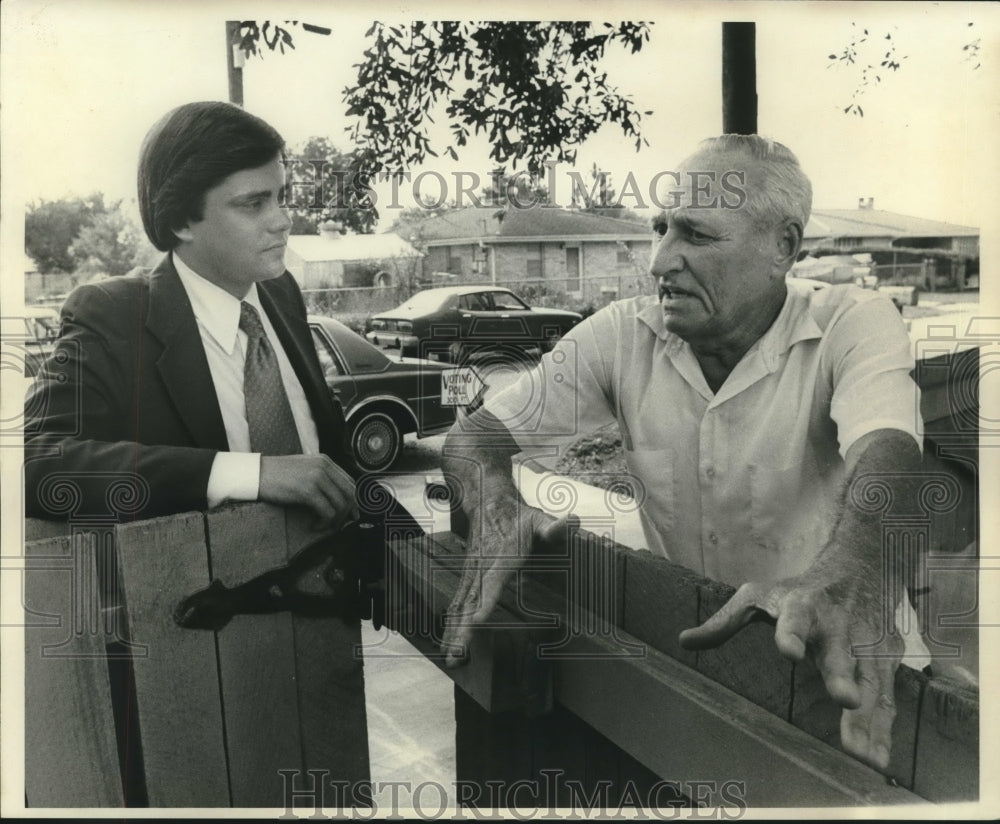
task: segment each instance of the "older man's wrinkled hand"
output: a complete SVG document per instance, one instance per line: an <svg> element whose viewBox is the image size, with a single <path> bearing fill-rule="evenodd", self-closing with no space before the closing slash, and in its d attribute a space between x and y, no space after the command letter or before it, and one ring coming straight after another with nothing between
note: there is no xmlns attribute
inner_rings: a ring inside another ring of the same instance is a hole
<svg viewBox="0 0 1000 824"><path fill-rule="evenodd" d="M830 697L844 709L841 718L841 740L845 751L881 770L889 764L892 725L895 716L894 677L903 652L903 642L892 625L894 610L879 582L854 570L835 571L821 569L771 584L745 583L724 606L698 627L681 632L680 643L688 649L710 648L722 644L750 622L766 615L776 620L775 642L781 655L798 662L809 656L819 669Z"/></svg>
<svg viewBox="0 0 1000 824"><path fill-rule="evenodd" d="M471 520L467 551L459 587L446 613L442 648L447 666L453 667L469 661L469 650L473 635L477 628L487 624L502 595L505 586L524 565L537 543L552 543L564 539L577 520L571 516L558 519L515 499L490 502Z"/></svg>

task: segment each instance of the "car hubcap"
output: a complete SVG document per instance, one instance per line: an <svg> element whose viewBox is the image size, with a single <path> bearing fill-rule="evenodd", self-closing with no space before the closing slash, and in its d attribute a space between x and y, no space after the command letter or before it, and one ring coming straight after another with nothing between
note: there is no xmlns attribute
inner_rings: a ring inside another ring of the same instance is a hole
<svg viewBox="0 0 1000 824"><path fill-rule="evenodd" d="M382 421L376 421L366 425L359 438L357 446L359 459L368 465L380 465L390 457L394 447L394 439L392 431L388 424Z"/></svg>

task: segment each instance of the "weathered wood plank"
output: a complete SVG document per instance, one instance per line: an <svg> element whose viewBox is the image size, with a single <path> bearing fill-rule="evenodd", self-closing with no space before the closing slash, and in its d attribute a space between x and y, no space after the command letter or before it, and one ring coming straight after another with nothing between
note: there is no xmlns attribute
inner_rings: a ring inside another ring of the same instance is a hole
<svg viewBox="0 0 1000 824"><path fill-rule="evenodd" d="M620 754L618 781L622 788L620 803L624 806L633 806L637 798L642 805L662 811L672 808L687 808L693 806L691 799L684 795L679 783L661 777L623 750Z"/></svg>
<svg viewBox="0 0 1000 824"><path fill-rule="evenodd" d="M469 806L479 809L510 806L514 804L530 807L538 803L530 788L520 790L515 786L516 782L528 780L532 775L532 753L531 742L533 722L516 709L490 713L462 689L456 685L455 694L456 741L456 779L470 788L477 787L480 791ZM469 788L467 797L474 792Z"/></svg>
<svg viewBox="0 0 1000 824"><path fill-rule="evenodd" d="M840 748L840 728L841 708L829 697L820 672L810 658L795 664L792 708L790 718L792 724L834 748Z"/></svg>
<svg viewBox="0 0 1000 824"><path fill-rule="evenodd" d="M572 645L581 657L559 661L556 682L556 700L656 773L680 782L715 781L719 787L727 781L744 781L749 806L813 806L918 803L922 800L903 788L888 786L883 776L846 755L832 749L715 682L658 651L649 648L645 658L625 657L617 646L605 639L578 637ZM622 712L622 695L628 695L629 712Z"/></svg>
<svg viewBox="0 0 1000 824"><path fill-rule="evenodd" d="M74 554L91 555L80 559L84 563L93 564L92 548L83 535L74 540L64 537L26 543L24 605L28 611L25 632L25 792L29 807L120 807L124 805L105 647L105 634L90 627L75 628L74 615L78 610L97 613L98 606L78 603L72 574L84 564L74 562Z"/></svg>
<svg viewBox="0 0 1000 824"><path fill-rule="evenodd" d="M592 799L595 795L601 808L617 809L621 801L622 786L619 781L619 769L622 750L607 738L592 727L569 712L567 715L583 726L585 768L584 773L584 787Z"/></svg>
<svg viewBox="0 0 1000 824"><path fill-rule="evenodd" d="M892 744L890 754L890 763L886 773L902 786L912 789L913 785L918 723L922 697L927 679L923 674L903 665L898 668L895 676L894 697L896 704L896 716L892 729Z"/></svg>
<svg viewBox="0 0 1000 824"><path fill-rule="evenodd" d="M468 662L457 668L447 669L439 647L443 630L440 618L457 591L460 565L447 547L442 551L436 535L390 542L393 559L391 565L397 576L405 577L408 591L416 596L411 604L414 613L399 626L400 632L453 679L468 695L487 711L498 712L513 709L531 708L537 711L551 704L551 686L548 664L537 660L538 645L553 640L546 632L551 628L533 628L506 607L506 599L491 615L492 626L483 626L474 633L468 649ZM429 634L420 632L408 633L407 628L434 626L436 630ZM513 583L505 597L518 601Z"/></svg>
<svg viewBox="0 0 1000 824"><path fill-rule="evenodd" d="M569 600L571 605L579 608L572 611L572 621L583 630L607 632L610 626L622 626L624 619L625 563L627 549L615 545L606 537L580 530L570 538L570 561L571 567Z"/></svg>
<svg viewBox="0 0 1000 824"><path fill-rule="evenodd" d="M155 807L230 806L228 782L215 634L181 629L172 618L174 608L186 596L209 585L209 575L203 516L196 513L138 522L117 527L117 546L131 640L147 649L134 657L138 716L141 729L149 804Z"/></svg>
<svg viewBox="0 0 1000 824"><path fill-rule="evenodd" d="M979 797L979 717L978 692L937 679L928 679L923 698L917 740L916 762L913 788L916 793L935 802L976 801Z"/></svg>
<svg viewBox="0 0 1000 824"><path fill-rule="evenodd" d="M702 650L697 653L696 670L783 719L788 719L791 705L792 663L780 655L774 642L774 626L764 621L753 623L741 630L738 636L714 649ZM724 605L735 591L729 586L703 579L699 587L699 623L703 622Z"/></svg>
<svg viewBox="0 0 1000 824"><path fill-rule="evenodd" d="M695 666L697 654L681 647L678 641L680 630L698 625L698 584L701 578L686 568L657 557L647 550L630 552L626 557L624 605L624 628L628 633L690 666Z"/></svg>
<svg viewBox="0 0 1000 824"><path fill-rule="evenodd" d="M904 665L899 667L896 674L894 697L896 704L896 717L893 724L890 763L885 773L902 786L912 789L919 708L926 677ZM795 680L791 719L792 723L835 749L841 748L840 725L842 709L829 697L820 674L813 662L808 659L795 665Z"/></svg>
<svg viewBox="0 0 1000 824"><path fill-rule="evenodd" d="M580 791L589 796L587 788L585 741L589 726L574 715L556 704L549 713L532 720L531 748L532 752L532 772L530 777L538 783L543 792L538 805L547 809L553 808L581 807Z"/></svg>
<svg viewBox="0 0 1000 824"><path fill-rule="evenodd" d="M960 552L972 542L978 541L979 531L979 503L978 472L974 475L971 471L966 472L955 469L952 474L960 484L960 498L959 503L955 510L955 518L954 529L949 543L944 549L954 552ZM968 467L963 463L964 469Z"/></svg>
<svg viewBox="0 0 1000 824"><path fill-rule="evenodd" d="M284 786L280 770L302 770L298 697L295 680L295 651L291 614L236 615L217 634L217 642L233 807L281 807L285 804ZM277 507L258 504L236 506L205 514L213 578L231 588L288 562L284 512Z"/></svg>
<svg viewBox="0 0 1000 824"><path fill-rule="evenodd" d="M360 622L356 619L324 618L295 615L292 621L295 654L295 680L298 696L303 763L305 770L326 770L329 774L327 780L349 782L349 798L360 783L370 779ZM311 513L289 508L286 512L286 536L289 558L317 537ZM325 585L317 581L317 589L326 589Z"/></svg>
<svg viewBox="0 0 1000 824"><path fill-rule="evenodd" d="M66 521L26 518L24 522L24 542L34 541L69 535L71 530L70 524Z"/></svg>

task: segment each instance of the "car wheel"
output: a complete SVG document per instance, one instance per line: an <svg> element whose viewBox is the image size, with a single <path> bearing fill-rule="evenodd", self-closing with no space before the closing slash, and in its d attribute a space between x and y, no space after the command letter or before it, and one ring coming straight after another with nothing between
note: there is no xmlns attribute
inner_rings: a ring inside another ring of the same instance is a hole
<svg viewBox="0 0 1000 824"><path fill-rule="evenodd" d="M394 464L400 454L402 443L402 434L396 421L389 415L383 412L373 412L363 416L353 427L350 441L352 453L358 465L363 471L378 472L387 470Z"/></svg>

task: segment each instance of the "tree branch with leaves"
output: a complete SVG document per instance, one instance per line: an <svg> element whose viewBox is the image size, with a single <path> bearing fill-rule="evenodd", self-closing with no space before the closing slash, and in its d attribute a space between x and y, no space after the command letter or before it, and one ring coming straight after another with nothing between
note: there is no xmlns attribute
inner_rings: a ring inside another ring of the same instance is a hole
<svg viewBox="0 0 1000 824"><path fill-rule="evenodd" d="M869 89L882 83L884 75L897 72L908 58L907 54L899 55L898 37L894 37L895 27L883 35L876 35L852 22L849 42L839 51L828 55L829 67L861 67L861 73L848 105L843 108L844 113L863 117L865 113L859 101ZM980 69L980 37L963 45L964 60L975 70ZM975 23L969 22L967 28L973 27ZM883 54L881 48L887 49Z"/></svg>
<svg viewBox="0 0 1000 824"><path fill-rule="evenodd" d="M612 85L600 64L608 47L617 44L638 52L649 40L649 24L628 22L595 24L586 22L483 22L415 21L406 26L375 22L366 35L372 42L358 67L357 82L344 91L348 114L358 119L351 133L356 144L370 150L373 158L392 171L403 170L438 154L428 135L435 108L444 103L452 140L443 151L455 160L473 135L484 134L491 145L490 158L500 164L515 162L534 168L549 159L574 163L579 145L606 123L616 123L638 149L646 143L640 131L642 117L631 98Z"/></svg>
<svg viewBox="0 0 1000 824"><path fill-rule="evenodd" d="M356 82L343 92L348 114L357 120L349 130L367 171L398 173L439 154L428 135L436 107L444 104L452 140L441 150L454 159L473 135L485 134L491 145L490 159L500 164L511 162L538 168L545 159L574 163L579 145L606 123L616 123L638 149L648 143L641 135L642 116L632 99L610 82L601 60L613 45L638 53L649 40L650 22L486 22L414 21L407 24L374 23L365 35L369 43L357 65ZM248 57L294 48L293 27L326 34L330 30L297 21L241 21L239 45Z"/></svg>

